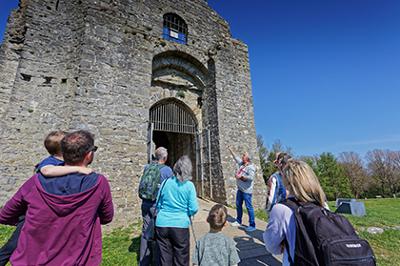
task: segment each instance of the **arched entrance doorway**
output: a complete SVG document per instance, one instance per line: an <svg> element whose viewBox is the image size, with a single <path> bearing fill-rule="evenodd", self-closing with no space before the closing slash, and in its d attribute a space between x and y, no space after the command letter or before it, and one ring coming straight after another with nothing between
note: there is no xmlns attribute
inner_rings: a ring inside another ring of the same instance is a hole
<svg viewBox="0 0 400 266"><path fill-rule="evenodd" d="M193 169L193 181L199 194L202 194L201 169L201 156L199 147L198 124L196 119L193 113L187 105L180 101L174 98L170 98L159 101L150 108L149 119L149 131L148 154L149 161L154 150L161 146L167 148L169 156L166 164L172 168L175 162L183 155L188 155L192 161Z"/></svg>
<svg viewBox="0 0 400 266"><path fill-rule="evenodd" d="M207 66L191 55L183 52L175 51L165 51L155 55L152 62L152 76L151 85L158 93L157 98L167 95L171 98L165 98L151 106L149 116L148 157L151 161L151 155L156 147L165 146L169 152L168 165L172 166L180 156L185 154L191 157L193 168L193 181L199 196L224 202L226 198L224 183L220 159L218 132L218 117L215 88L215 65L212 59L207 62ZM176 98L178 94L183 92L185 101L191 108L183 102Z"/></svg>

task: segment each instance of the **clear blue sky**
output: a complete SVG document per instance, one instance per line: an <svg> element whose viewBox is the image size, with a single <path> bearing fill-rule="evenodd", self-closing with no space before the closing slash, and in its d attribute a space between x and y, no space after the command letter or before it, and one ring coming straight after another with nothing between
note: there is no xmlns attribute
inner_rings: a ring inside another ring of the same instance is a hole
<svg viewBox="0 0 400 266"><path fill-rule="evenodd" d="M226 1L216 0L209 0L209 5L230 23L233 36L247 43L249 47L257 133L263 136L266 143L270 144L278 138L286 145L291 147L296 155L312 155L327 151L338 153L344 151L355 151L364 155L366 151L376 148L400 149L400 1L394 0L301 0L249 0L245 1L233 0ZM16 6L16 0L7 0L0 3L0 34L2 35L6 18L10 7Z"/></svg>

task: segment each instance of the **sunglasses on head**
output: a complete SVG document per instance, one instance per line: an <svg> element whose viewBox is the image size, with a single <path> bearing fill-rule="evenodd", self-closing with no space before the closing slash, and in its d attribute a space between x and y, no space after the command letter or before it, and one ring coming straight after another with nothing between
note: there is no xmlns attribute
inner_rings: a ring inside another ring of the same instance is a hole
<svg viewBox="0 0 400 266"><path fill-rule="evenodd" d="M89 148L88 152L96 152L98 148L97 146L91 146L93 147Z"/></svg>

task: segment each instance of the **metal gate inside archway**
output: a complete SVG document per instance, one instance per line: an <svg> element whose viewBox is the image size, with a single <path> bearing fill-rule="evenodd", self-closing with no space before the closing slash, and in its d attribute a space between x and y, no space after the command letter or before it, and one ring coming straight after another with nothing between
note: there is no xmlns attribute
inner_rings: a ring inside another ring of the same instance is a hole
<svg viewBox="0 0 400 266"><path fill-rule="evenodd" d="M176 161L183 155L188 155L192 161L193 169L193 176L192 180L196 187L197 194L202 197L206 196L211 197L212 193L212 185L207 186L208 190L205 196L204 171L210 171L210 164L203 161L202 154L205 154L207 161L210 159L209 148L209 130L205 130L203 135L198 129L198 123L192 111L183 103L174 99L166 99L158 102L151 107L149 117L148 156L148 161L152 161L152 155L155 149L159 147L165 147L168 151L168 159L166 164L172 168Z"/></svg>

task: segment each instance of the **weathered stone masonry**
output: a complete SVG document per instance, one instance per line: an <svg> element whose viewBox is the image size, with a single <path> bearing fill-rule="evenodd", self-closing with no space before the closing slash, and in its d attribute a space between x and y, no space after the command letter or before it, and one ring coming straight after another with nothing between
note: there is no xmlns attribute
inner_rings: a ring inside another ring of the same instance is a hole
<svg viewBox="0 0 400 266"><path fill-rule="evenodd" d="M151 144L169 143L172 157L177 157L184 153L189 153L195 166L194 181L199 194L217 201L234 205L235 181L233 175L235 167L226 148L230 146L239 151L247 150L256 159L256 140L247 45L231 37L229 25L202 0L21 0L19 8L12 13L9 19L5 39L0 50L0 189L0 206L4 203L30 175L35 164L47 155L42 143L45 136L49 131L59 129L88 129L96 135L96 144L100 147L92 168L109 176L116 210L116 218L114 225L127 225L139 217L139 200L137 196L138 179L148 158L148 150ZM173 132L153 132L153 139L149 141L149 115L151 107L162 104L166 106L172 103L189 113L196 123L196 135ZM163 39L163 15L173 12L186 22L188 30L186 45ZM257 207L264 205L264 188L260 170L255 183L254 202Z"/></svg>

